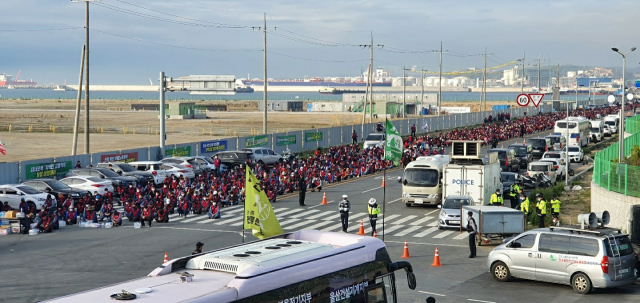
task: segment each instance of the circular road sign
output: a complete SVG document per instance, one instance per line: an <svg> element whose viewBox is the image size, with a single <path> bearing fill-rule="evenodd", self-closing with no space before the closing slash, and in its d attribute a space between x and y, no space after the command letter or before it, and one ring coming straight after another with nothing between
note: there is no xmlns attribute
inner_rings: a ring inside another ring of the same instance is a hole
<svg viewBox="0 0 640 303"><path fill-rule="evenodd" d="M525 94L521 94L519 95L518 95L516 100L518 104L518 105L523 107L528 105L531 100L530 99L529 95Z"/></svg>
<svg viewBox="0 0 640 303"><path fill-rule="evenodd" d="M626 96L629 101L633 100L634 99L634 95L632 93L628 93L630 94L626 94L628 95Z"/></svg>
<svg viewBox="0 0 640 303"><path fill-rule="evenodd" d="M607 99L608 102L611 103L615 102L615 98L616 99L614 95L609 95Z"/></svg>

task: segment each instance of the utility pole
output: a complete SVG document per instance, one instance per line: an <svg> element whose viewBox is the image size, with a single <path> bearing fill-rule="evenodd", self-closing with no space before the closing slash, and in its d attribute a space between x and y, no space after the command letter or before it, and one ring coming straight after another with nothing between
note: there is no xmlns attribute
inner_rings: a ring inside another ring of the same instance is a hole
<svg viewBox="0 0 640 303"><path fill-rule="evenodd" d="M484 62L483 79L482 97L483 109L485 112L486 110L486 80L487 60L487 50L485 46Z"/></svg>
<svg viewBox="0 0 640 303"><path fill-rule="evenodd" d="M159 77L160 85L159 89L160 91L159 109L160 111L160 149L161 157L164 158L165 152L165 140L166 136L165 129L165 121L166 117L165 110L165 95L166 87L165 76L164 72L160 72L160 79Z"/></svg>
<svg viewBox="0 0 640 303"><path fill-rule="evenodd" d="M521 88L521 94L525 93L524 92L524 88L525 74L525 51L523 51L522 68Z"/></svg>
<svg viewBox="0 0 640 303"><path fill-rule="evenodd" d="M374 78L373 63L373 46L374 48L373 39L373 35L371 30L371 34L370 55L370 89L369 94L370 92L370 99L369 97L370 103L370 123L373 123L373 102L374 104L373 95Z"/></svg>
<svg viewBox="0 0 640 303"><path fill-rule="evenodd" d="M266 17L266 13L264 13L264 25L263 29L264 45L264 75L263 98L263 103L264 107L263 118L263 134L267 135L267 92L268 88L267 71L267 46Z"/></svg>
<svg viewBox="0 0 640 303"><path fill-rule="evenodd" d="M81 107L82 87L84 69L85 57L85 50L86 46L83 45L81 56L81 65L79 78L78 93L76 108L74 123L74 130L72 150L72 155L77 155L77 145L79 126L80 111Z"/></svg>
<svg viewBox="0 0 640 303"><path fill-rule="evenodd" d="M403 102L402 115L403 119L407 117L405 116L406 106L406 68L403 64L403 81L402 79L403 87Z"/></svg>
<svg viewBox="0 0 640 303"><path fill-rule="evenodd" d="M421 103L423 109L424 107L424 74L423 65L421 68Z"/></svg>
<svg viewBox="0 0 640 303"><path fill-rule="evenodd" d="M539 53L538 66L538 93L542 92L541 91L541 62L540 55Z"/></svg>
<svg viewBox="0 0 640 303"><path fill-rule="evenodd" d="M439 74L439 90L437 104L438 116L440 116L441 112L441 107L442 83L442 56L443 52L442 47L442 42L441 40L440 55Z"/></svg>

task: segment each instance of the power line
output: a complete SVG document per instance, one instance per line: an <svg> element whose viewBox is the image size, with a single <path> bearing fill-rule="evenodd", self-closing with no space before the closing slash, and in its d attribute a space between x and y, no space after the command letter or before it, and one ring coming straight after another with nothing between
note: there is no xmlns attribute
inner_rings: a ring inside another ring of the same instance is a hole
<svg viewBox="0 0 640 303"><path fill-rule="evenodd" d="M167 13L149 8L134 4L121 0L113 0L115 1L135 7L153 12L170 16L189 20L204 23L216 24L216 25L233 27L237 27L239 26L221 23L213 22L202 20L195 19L172 14L171 13Z"/></svg>
<svg viewBox="0 0 640 303"><path fill-rule="evenodd" d="M311 61L322 62L338 63L357 62L361 62L370 61L365 59L357 60L325 60L308 58L300 57L289 55L284 54L271 51L267 51L268 53L295 59Z"/></svg>
<svg viewBox="0 0 640 303"><path fill-rule="evenodd" d="M69 27L67 28L59 28L39 29L0 29L0 32L30 32L49 31L60 31L69 30L82 29L85 27Z"/></svg>

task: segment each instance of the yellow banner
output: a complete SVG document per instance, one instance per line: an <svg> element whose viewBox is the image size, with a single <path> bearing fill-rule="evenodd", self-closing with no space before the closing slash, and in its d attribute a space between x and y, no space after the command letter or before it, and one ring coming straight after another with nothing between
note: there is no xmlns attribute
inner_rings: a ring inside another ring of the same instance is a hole
<svg viewBox="0 0 640 303"><path fill-rule="evenodd" d="M245 203L244 228L253 230L253 235L260 239L262 239L282 234L284 233L275 215L275 213L264 191L261 187L257 179L252 172L248 165L246 166Z"/></svg>

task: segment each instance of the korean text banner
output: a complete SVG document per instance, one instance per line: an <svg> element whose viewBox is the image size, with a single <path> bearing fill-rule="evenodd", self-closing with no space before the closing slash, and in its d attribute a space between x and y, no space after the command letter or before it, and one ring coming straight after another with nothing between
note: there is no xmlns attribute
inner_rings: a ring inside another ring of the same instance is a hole
<svg viewBox="0 0 640 303"><path fill-rule="evenodd" d="M220 140L218 141L213 141L201 142L200 145L200 152L201 154L208 153L214 153L222 151L226 151L228 146L227 141L228 140Z"/></svg>
<svg viewBox="0 0 640 303"><path fill-rule="evenodd" d="M126 162L124 163L134 162L138 160L139 159L138 154L138 152L131 152L133 153L113 154L105 155L101 155L101 159L100 161L101 163L110 162Z"/></svg>
<svg viewBox="0 0 640 303"><path fill-rule="evenodd" d="M314 133L305 133L305 142L318 141L322 141L323 139L323 133L321 132L318 132Z"/></svg>
<svg viewBox="0 0 640 303"><path fill-rule="evenodd" d="M34 164L30 164L26 165L26 179L47 178L53 178L64 177L69 171L72 167L72 161L63 161L65 162L44 163Z"/></svg>
<svg viewBox="0 0 640 303"><path fill-rule="evenodd" d="M246 140L246 146L247 148L254 147L266 146L268 143L268 136L266 135L258 135L260 136L247 137Z"/></svg>
<svg viewBox="0 0 640 303"><path fill-rule="evenodd" d="M276 140L277 146L282 146L295 145L296 143L296 135L286 135L282 136L276 136Z"/></svg>
<svg viewBox="0 0 640 303"><path fill-rule="evenodd" d="M181 147L174 149L166 149L165 151L165 155L168 157L178 157L191 156L191 146L187 146L185 147Z"/></svg>

